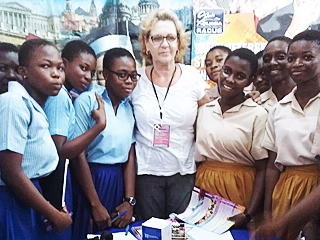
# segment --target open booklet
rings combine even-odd
[[[228,218],[244,211],[245,209],[244,207],[221,197],[207,192],[196,187],[194,187],[191,198],[190,202],[187,208],[184,212],[180,214],[176,214],[175,217],[189,224],[194,225],[209,231],[216,233],[221,234],[228,230],[233,226],[234,222],[228,220]]]

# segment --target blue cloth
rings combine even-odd
[[[75,111],[72,102],[72,97],[66,88],[63,85],[57,96],[52,96],[48,98],[45,104],[43,109],[47,116],[49,123],[49,130],[51,135],[56,135],[65,136],[69,140],[71,139],[74,130],[75,120]]]
[[[57,96],[52,96],[48,98],[44,106],[44,110],[48,118],[49,126],[49,130],[51,135],[58,135],[62,136],[67,137],[67,141],[68,140],[72,139],[75,123],[75,112],[72,101],[72,97],[66,88],[63,85]],[[55,239],[63,240],[67,240],[71,239],[72,233],[72,227],[69,227],[68,229],[62,232],[58,232],[54,230],[50,232],[43,232],[43,240],[57,240]],[[69,212],[73,211],[72,189],[72,185],[69,168],[67,175],[65,198],[66,206]]]
[[[5,186],[0,186],[0,236],[1,240],[38,240],[42,239],[40,233],[44,230],[44,226],[43,219],[40,214],[36,213],[33,209],[26,205],[21,201],[17,199],[13,193]],[[38,180],[31,180],[37,189],[41,192]]]
[[[53,171],[56,167],[58,162],[58,155],[53,141],[49,132],[47,118],[41,106],[32,98],[21,84],[15,81],[9,81],[9,92],[0,95],[0,151],[9,150],[23,155],[22,164],[23,171],[29,179],[42,177],[47,175]],[[5,184],[0,179],[0,186]]]
[[[99,198],[103,206],[107,209],[110,215],[114,211],[116,207],[122,203],[124,195],[124,189],[122,173],[122,164],[116,164],[112,165],[104,164],[88,163],[91,171],[93,182]],[[86,239],[86,235],[91,232],[90,229],[91,207],[87,199],[83,193],[79,185],[76,182],[73,186],[74,198],[73,230],[73,240]]]
[[[83,92],[80,92],[75,89],[72,89],[71,91],[79,95],[84,92],[85,92],[89,91],[96,92],[96,91],[98,92],[102,91],[100,90],[106,88],[102,86],[95,83],[90,83],[83,91]]]
[[[111,101],[105,88],[101,89],[96,92],[103,97],[107,121],[107,126],[89,145],[86,151],[86,155],[88,162],[106,164],[110,164],[123,163],[127,161],[129,151],[133,142],[135,141],[133,135],[134,126],[135,122],[132,109],[128,99],[125,99],[119,104],[116,116]],[[94,92],[89,91],[83,93],[75,100],[74,104],[76,115],[76,124],[74,133],[74,137],[81,135],[96,124],[95,120],[91,116],[91,111],[98,108],[96,97]]]

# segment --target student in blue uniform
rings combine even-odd
[[[81,40],[75,40],[66,44],[62,52],[62,57],[65,64],[65,82],[57,96],[49,97],[45,105],[44,110],[47,115],[49,123],[49,130],[57,148],[63,170],[65,159],[70,159],[77,156],[86,149],[89,144],[106,126],[106,119],[104,109],[103,101],[101,97],[96,96],[98,104],[98,109],[93,109],[91,114],[96,121],[95,125],[85,133],[70,141],[71,140],[75,124],[75,112],[72,101],[72,97],[70,91],[74,89],[81,93],[90,83],[96,66],[96,57],[94,52],[90,46]],[[64,239],[68,240],[71,239],[71,227],[68,230],[62,233],[58,233],[55,231],[45,234],[46,239]],[[67,178],[66,201],[68,211],[72,211],[72,191],[70,174],[69,173]],[[63,182],[54,183],[56,184],[61,183],[61,187]],[[59,167],[57,171],[61,171]]]
[[[84,150],[77,159],[71,160],[72,168],[73,172],[77,175],[79,186],[75,185],[74,190],[74,211],[73,240],[85,239],[87,233],[99,231],[106,226],[111,226],[110,214],[113,212],[121,213],[126,212],[114,225],[124,227],[131,222],[135,201],[134,197],[135,175],[135,159],[133,131],[135,122],[132,109],[128,97],[136,85],[137,80],[141,77],[136,70],[136,63],[131,53],[123,48],[114,48],[107,51],[104,56],[103,69],[103,74],[106,80],[106,86],[97,94],[101,94],[104,102],[107,120],[107,126],[89,145],[85,152]],[[95,120],[91,117],[91,111],[97,107],[97,103],[93,92],[87,91],[79,96],[74,103],[76,114],[76,125],[74,135],[76,137],[87,131],[95,124]],[[90,218],[92,218],[94,223],[93,229],[90,228]]]
[[[0,43],[0,94],[7,92],[8,88],[8,82],[11,81],[16,81],[19,79],[18,68],[19,65],[18,60],[18,49],[15,45],[8,43]]]
[[[9,82],[9,92],[0,95],[0,178],[0,233],[1,239],[9,240],[16,239],[33,240],[42,239],[39,233],[44,226],[43,217],[49,221],[55,230],[62,231],[69,227],[72,221],[66,209],[59,211],[43,198],[39,185],[39,178],[48,175],[56,168],[58,161],[58,154],[49,132],[47,119],[42,107],[49,96],[57,95],[60,90],[65,78],[63,62],[56,47],[46,40],[37,39],[27,41],[21,46],[19,54],[19,72],[22,77],[21,83],[14,81]]]

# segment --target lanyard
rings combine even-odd
[[[162,108],[160,105],[159,99],[153,82],[152,75],[154,68],[153,66],[150,73],[151,82],[153,87],[153,88],[158,104],[160,112],[160,119],[162,123]],[[171,85],[173,79],[176,71],[176,65],[170,81],[168,85],[166,93],[164,99],[162,103],[162,107],[163,105],[169,91],[169,89]]]

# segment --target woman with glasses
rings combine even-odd
[[[168,218],[170,213],[180,213],[184,211],[189,202],[194,183],[194,176],[196,169],[194,158],[194,130],[193,126],[196,118],[198,106],[209,99],[205,92],[206,85],[197,70],[193,67],[177,63],[185,52],[188,42],[182,22],[178,18],[171,10],[160,9],[149,14],[141,26],[140,41],[142,45],[142,55],[152,64],[139,70],[141,78],[131,96],[136,122],[136,147],[137,167],[136,194],[137,202],[135,210],[139,220],[145,220],[151,217]]]
[[[105,128],[89,145],[85,151],[81,153],[79,157],[72,162],[73,171],[79,184],[75,186],[74,197],[74,216],[75,214],[73,233],[73,239],[86,239],[87,233],[96,232],[112,224],[119,227],[124,227],[130,223],[133,215],[133,207],[135,203],[134,193],[135,185],[135,157],[133,130],[135,122],[132,109],[128,99],[129,95],[135,87],[140,77],[136,70],[136,64],[134,58],[130,52],[122,48],[114,48],[107,51],[104,56],[103,65],[103,75],[106,80],[106,86],[97,88],[98,95],[102,95],[106,114],[107,124]],[[91,114],[92,110],[97,108],[97,103],[95,95],[91,90],[82,94],[75,100],[74,104],[76,115],[76,124],[74,132],[74,137],[81,135],[94,125],[95,121]],[[114,212],[122,215],[120,218],[112,223],[110,215]],[[93,227],[90,229],[90,217],[93,221]]]

